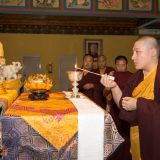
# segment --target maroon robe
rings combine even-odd
[[[126,84],[130,77],[131,77],[132,73],[128,71],[124,71],[126,72],[114,72],[113,75],[115,78],[116,83],[117,83],[121,90],[123,90]]]
[[[101,76],[96,76],[95,74],[96,81],[94,89],[94,102],[100,106],[104,109],[106,110],[106,97],[103,96],[103,91],[105,87],[101,84],[101,81],[100,83]],[[111,67],[106,67],[105,73],[109,74],[112,70],[113,71],[115,70]],[[98,68],[94,70],[92,71],[100,74],[100,71]]]
[[[119,118],[119,114],[120,110],[115,103],[113,99],[112,98],[110,105],[110,113],[113,119],[118,130],[118,131],[125,140],[125,141],[112,156],[111,160],[113,159],[120,160],[131,160],[130,147],[130,125],[129,123],[124,121]],[[132,73],[128,71],[124,72],[114,72],[113,75],[115,78],[116,83],[117,83],[121,90],[123,90],[127,82],[132,75]]]
[[[111,114],[113,118],[115,123],[118,130],[122,136],[124,135],[128,135],[129,137],[130,133],[130,127],[129,123],[124,121],[120,119],[119,118],[119,114],[120,110],[119,109],[115,103],[113,99],[112,99],[111,103],[111,107],[110,114]],[[124,72],[114,72],[113,75],[115,78],[116,83],[117,83],[121,90],[123,90],[127,82],[132,75],[132,73],[128,71]]]
[[[155,80],[154,87],[154,100],[149,100],[141,97],[137,99],[137,110],[128,112],[126,111],[122,108],[120,110],[120,118],[128,122],[137,124],[139,127],[140,144],[141,156],[142,160],[159,160],[160,158],[160,61],[159,61]],[[143,79],[144,77],[142,71],[140,70],[133,75],[123,91],[123,93],[122,97],[131,96],[134,89]],[[120,105],[121,105],[122,100],[121,98]]]
[[[78,82],[79,86],[78,84],[79,92],[81,92],[86,95],[86,96],[92,100],[94,100],[94,88],[88,89],[90,90],[87,90],[83,88],[85,84],[90,83],[96,84],[95,83],[95,75],[94,75],[90,73],[85,74],[87,75],[83,75],[82,79],[79,81]]]

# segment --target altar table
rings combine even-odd
[[[18,98],[4,114],[1,119],[2,131],[2,144],[4,153],[3,158],[5,160],[74,160],[79,159],[90,160],[91,157],[80,158],[79,147],[80,142],[79,139],[80,134],[79,127],[80,123],[77,118],[78,114],[79,114],[72,101],[64,97],[64,93],[60,93],[49,93],[49,99],[41,101],[31,101],[28,97],[29,93],[25,93],[21,94]],[[112,118],[109,113],[102,111],[104,112],[103,137],[103,159],[107,159],[108,156],[111,155],[124,140],[119,134],[116,128]],[[76,104],[80,101],[86,105],[91,104],[96,107],[98,107],[94,102],[83,96],[83,98],[78,99],[73,99]],[[90,125],[92,128],[96,128],[96,124],[91,123]],[[91,159],[100,160],[95,157]],[[86,131],[81,130],[82,134]],[[89,113],[86,117],[90,117]],[[94,146],[96,144],[90,144]],[[83,153],[83,148],[81,148],[81,149]],[[94,116],[94,114],[91,115]]]

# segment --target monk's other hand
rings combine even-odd
[[[100,81],[102,84],[103,85],[108,89],[108,90],[117,86],[117,83],[113,80],[111,79],[109,75],[106,74],[102,76]]]
[[[122,108],[126,110],[127,111],[132,111],[137,109],[137,99],[130,97],[123,97],[122,100]]]
[[[86,84],[82,87],[86,90],[90,90],[88,89],[94,88],[94,84],[92,83],[88,83]]]

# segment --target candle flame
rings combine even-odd
[[[77,64],[75,64],[75,69],[77,69]]]

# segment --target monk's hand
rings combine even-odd
[[[86,90],[90,90],[88,89],[94,88],[94,84],[92,83],[88,83],[86,84],[82,87]]]
[[[132,111],[137,109],[137,99],[130,97],[123,97],[122,100],[122,108],[126,110],[127,111]]]
[[[111,79],[109,75],[106,74],[102,76],[100,82],[103,83],[101,84],[105,86],[107,90],[109,90],[117,86],[117,83],[112,79]]]

